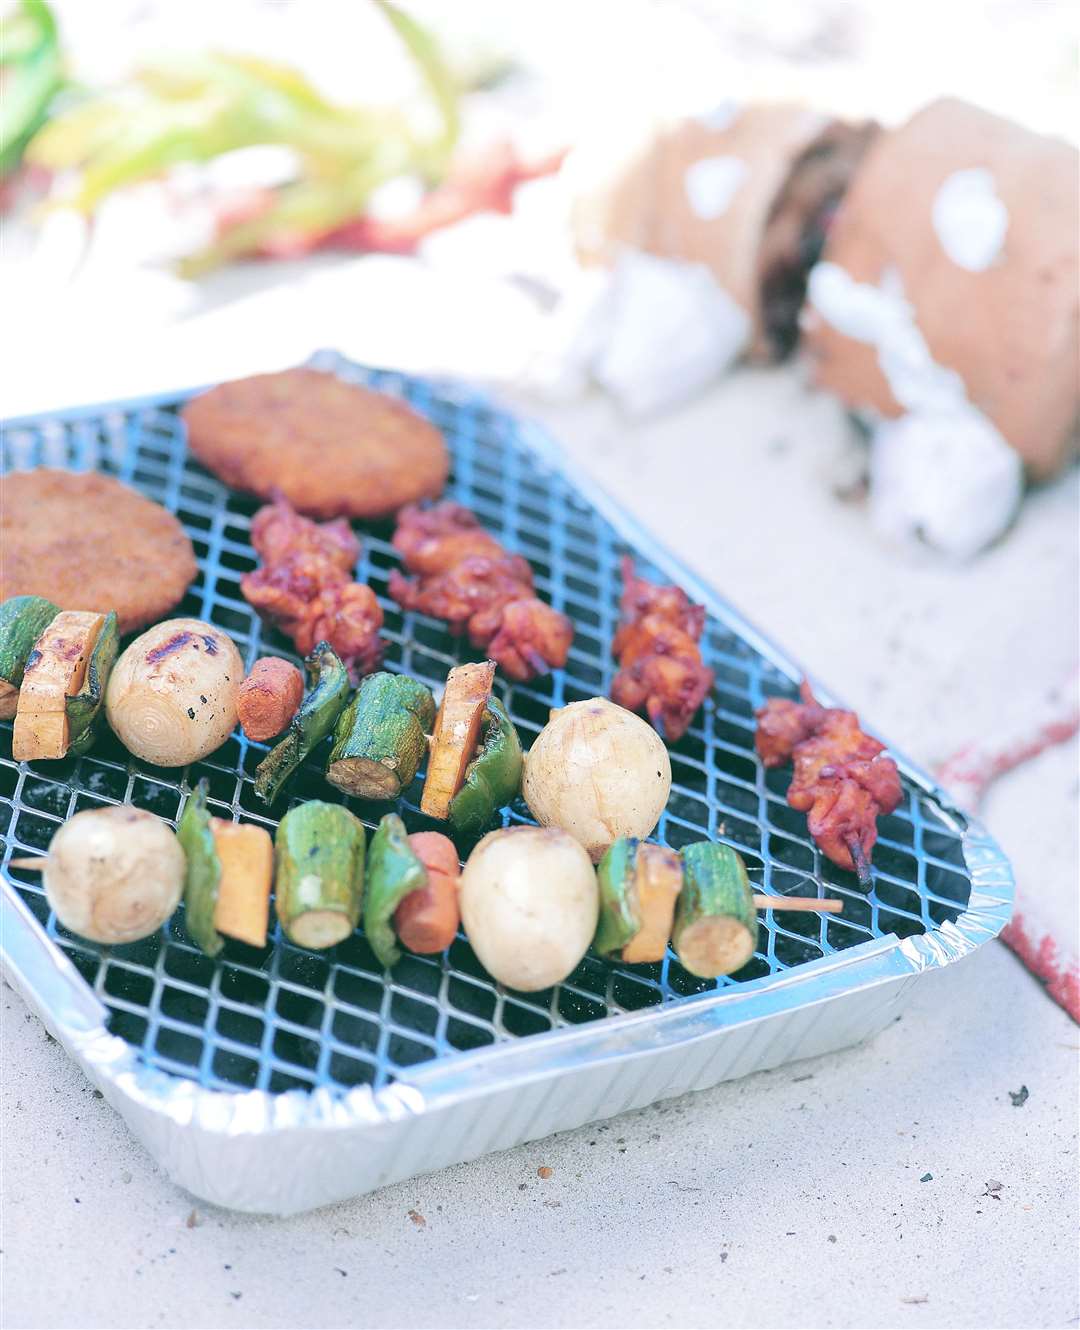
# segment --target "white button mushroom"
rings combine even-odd
[[[646,838],[653,830],[667,802],[672,782],[668,751],[654,729],[641,718],[603,698],[593,698],[553,711],[549,723],[540,733],[526,759],[522,793],[534,817],[543,826],[559,826],[582,844],[595,863],[620,836]]]
[[[561,830],[519,826],[490,833],[475,848],[466,865],[460,883],[461,917],[467,936],[482,965],[499,982],[521,991],[538,991],[564,980],[583,958],[596,929],[600,897],[595,873],[581,845]]]
[[[118,945],[135,941],[154,933],[173,913],[179,904],[185,879],[186,857],[172,829],[154,814],[127,804],[79,812],[60,828],[52,839],[44,866],[45,894],[60,923],[73,933],[95,942]]]
[[[110,677],[106,698],[107,720],[121,741],[134,755],[158,766],[175,767],[197,761],[220,747],[236,725],[238,693],[244,674],[242,659],[230,637],[215,626],[195,619],[172,619],[154,626],[131,643],[118,659]]]

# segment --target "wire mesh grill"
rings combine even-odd
[[[112,1032],[126,1039],[150,1065],[219,1089],[381,1086],[426,1060],[695,996],[729,984],[763,983],[799,965],[884,935],[921,933],[960,915],[971,893],[958,820],[907,781],[902,806],[881,821],[871,893],[821,856],[807,834],[805,818],[785,803],[789,770],[764,771],[753,750],[753,711],[769,694],[795,695],[793,681],[740,635],[721,607],[709,620],[702,647],[718,683],[686,737],[671,749],[673,788],[656,837],[675,848],[703,838],[725,839],[743,854],[757,890],[841,896],[844,914],[762,914],[758,952],[739,973],[714,982],[691,976],[670,952],[662,965],[616,966],[588,955],[565,983],[537,995],[509,992],[489,980],[461,934],[442,957],[406,956],[390,974],[382,972],[361,932],[325,954],[308,953],[291,945],[276,927],[264,950],[230,941],[216,962],[202,955],[186,933],[182,907],[160,933],[133,945],[107,948],[73,936],[56,923],[36,875],[7,868],[9,857],[46,848],[59,823],[81,809],[128,801],[175,823],[185,795],[203,775],[209,778],[211,813],[275,828],[253,791],[253,772],[268,748],[237,733],[209,759],[182,770],[167,770],[133,759],[108,731],[86,757],[18,765],[11,760],[11,722],[0,731],[0,824],[5,872],[35,915],[106,1005]],[[528,685],[497,683],[527,748],[553,707],[609,691],[614,669],[609,650],[618,615],[620,557],[629,549],[643,574],[666,580],[643,548],[631,549],[581,492],[530,452],[514,419],[475,395],[324,356],[313,363],[401,396],[444,429],[454,462],[447,493],[474,510],[488,529],[532,562],[540,594],[575,620],[576,636],[566,669]],[[49,465],[114,474],[179,515],[195,546],[200,572],[175,614],[206,618],[232,635],[248,665],[267,652],[296,660],[289,641],[263,625],[241,596],[238,577],[256,564],[247,534],[258,502],[233,493],[187,455],[175,399],[13,424],[3,432],[3,470]],[[434,619],[402,612],[386,593],[388,573],[398,562],[387,527],[367,527],[357,578],[373,586],[386,613],[387,666],[440,688],[451,665],[478,656]],[[327,751],[318,751],[296,776],[276,812],[311,797],[345,803],[372,828],[386,809],[347,798],[321,779]],[[432,824],[418,812],[422,772],[398,806],[410,832]],[[521,800],[501,815],[506,824],[531,821]]]

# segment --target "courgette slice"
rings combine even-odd
[[[752,893],[743,860],[730,846],[702,841],[681,850],[684,881],[677,909],[672,941],[682,966],[697,977],[712,978],[737,971],[751,959],[757,944],[758,922]]]
[[[441,820],[448,818],[452,802],[464,783],[467,768],[473,759],[491,694],[496,666],[494,660],[456,666],[449,672],[432,733],[427,772],[420,807],[427,816]]]
[[[313,800],[293,807],[279,823],[275,843],[275,897],[277,916],[287,937],[298,946],[314,950],[326,949],[344,940],[354,931],[359,921],[363,901],[366,836],[363,824],[343,806]]]
[[[427,734],[435,720],[436,708],[431,692],[422,684],[408,676],[380,672],[364,678],[354,698],[339,718],[326,774],[327,781],[348,793],[365,800],[384,801],[395,799],[414,778],[427,750]]]
[[[105,615],[91,612],[60,611],[38,638],[26,660],[18,700],[13,733],[12,752],[15,760],[59,759],[67,754],[72,739],[66,704],[82,688],[90,658],[105,621]]]
[[[523,760],[520,740],[514,725],[501,702],[491,697],[481,729],[479,744],[466,770],[464,780],[449,809],[449,821],[456,831],[465,836],[476,836],[488,827],[497,810],[510,803],[520,790],[522,782]]]
[[[403,899],[410,893],[427,885],[427,870],[409,841],[404,822],[395,814],[388,814],[382,818],[371,843],[363,915],[364,933],[379,962],[389,970],[402,956],[393,924],[394,914]]]
[[[104,712],[104,702],[108,681],[119,651],[118,615],[114,610],[106,616],[87,666],[84,682],[78,693],[67,698],[66,709],[69,726],[70,752],[79,755],[88,751],[96,739]]]
[[[58,607],[44,597],[24,595],[9,598],[0,605],[0,719],[9,719],[16,714],[18,693],[27,659],[36,641],[60,611]]]
[[[255,793],[264,803],[273,804],[289,776],[333,729],[345,707],[349,691],[349,681],[346,667],[327,642],[321,641],[304,661],[311,678],[311,689],[304,698],[286,733],[257,767],[255,775]]]

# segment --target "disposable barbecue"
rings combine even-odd
[[[767,769],[793,761],[794,773],[788,792],[789,806],[808,814],[808,829],[826,857],[843,869],[856,872],[863,888],[871,883],[870,857],[877,838],[877,816],[893,812],[903,796],[896,762],[884,754],[885,746],[861,730],[856,712],[820,706],[805,680],[801,687],[802,702],[772,697],[757,713],[756,749]]]
[[[508,553],[495,538],[483,530],[474,514],[457,503],[446,501],[426,509],[413,505],[401,510],[393,542],[414,578],[393,570],[389,580],[390,595],[404,607],[446,621],[452,635],[468,635],[471,645],[484,651],[512,678],[522,682],[565,665],[574,630],[568,617],[535,597],[532,570],[524,557]]]
[[[693,604],[679,587],[655,585],[636,576],[632,558],[626,556],[622,563],[624,589],[621,601],[622,620],[611,647],[621,666],[612,686],[612,700],[631,711],[644,712],[664,740],[672,744],[682,738],[713,684],[714,672],[704,664],[698,643],[704,627],[705,607]]]

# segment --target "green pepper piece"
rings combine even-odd
[[[275,909],[284,932],[295,944],[319,951],[345,940],[355,929],[359,921],[364,890],[365,830],[359,819],[341,805],[312,801],[293,807],[280,822],[275,839]]]
[[[327,781],[350,794],[366,800],[381,801],[396,799],[415,776],[427,752],[427,736],[435,720],[436,708],[430,690],[410,676],[379,672],[364,678],[353,700],[339,718],[326,773]]]
[[[372,841],[369,855],[363,918],[364,931],[370,946],[381,964],[389,970],[402,956],[392,922],[395,912],[404,897],[427,883],[427,871],[409,843],[406,829],[399,815],[387,814],[382,819]]]
[[[108,613],[88,662],[84,684],[78,693],[66,699],[66,709],[69,722],[70,741],[69,754],[80,755],[88,751],[96,739],[104,712],[103,704],[108,681],[119,651],[118,615],[115,611]]]
[[[487,707],[476,754],[467,767],[462,787],[450,804],[449,820],[456,831],[465,836],[476,836],[489,824],[497,810],[509,803],[520,790],[523,766],[522,751],[517,731],[500,701],[492,697]]]
[[[208,782],[204,777],[189,796],[177,827],[177,837],[186,855],[187,863],[184,890],[185,915],[187,931],[203,952],[213,958],[223,949],[225,940],[213,925],[221,877],[221,865],[215,845],[207,803]]]
[[[604,854],[597,868],[600,898],[600,909],[597,928],[592,945],[597,953],[606,958],[621,955],[622,950],[638,933],[641,922],[630,892],[635,880],[639,842],[637,838],[622,837],[614,842]]]
[[[25,595],[8,598],[0,606],[0,679],[17,689],[21,683],[27,658],[37,640],[60,611],[58,607],[44,597]]]
[[[289,776],[333,729],[346,704],[349,691],[349,681],[345,666],[327,642],[321,641],[304,661],[311,679],[310,689],[285,734],[256,769],[255,794],[266,803],[273,804]]]

